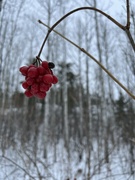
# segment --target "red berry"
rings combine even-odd
[[[52,74],[50,69],[48,68],[46,69],[45,70],[45,74]]]
[[[33,78],[38,76],[38,71],[36,67],[30,67],[28,70],[28,74],[27,72],[28,77],[29,77]]]
[[[45,68],[41,66],[40,66],[37,68],[39,75],[44,75],[45,73]]]
[[[29,86],[26,81],[22,83],[22,87],[25,89],[27,89]]]
[[[35,79],[30,77],[28,77],[27,76],[26,81],[28,85],[32,85],[35,81]]]
[[[48,87],[51,88],[52,84],[48,84]]]
[[[37,67],[33,64],[29,65],[29,68],[33,67]]]
[[[43,76],[39,76],[36,78],[36,82],[39,83],[43,81]]]
[[[31,87],[31,93],[35,95],[37,92],[38,94],[39,89],[39,85],[36,83],[34,83]]]
[[[42,67],[46,68],[44,69],[50,68],[48,66],[48,62],[46,61],[42,61]]]
[[[29,66],[24,66],[19,69],[22,74],[23,75],[25,76],[25,80],[27,80],[22,83],[22,87],[26,90],[24,94],[28,97],[32,97],[33,96],[37,97],[41,99],[45,98],[46,94],[46,91],[48,91],[52,85],[52,84],[56,84],[58,82],[58,78],[57,77],[53,75],[53,70],[52,72],[51,68],[54,68],[54,64],[52,63],[51,62],[49,66],[49,63],[46,61],[42,61],[42,65],[38,67],[32,64],[28,67]]]
[[[53,76],[53,82],[51,83],[56,84],[58,82],[58,78],[54,75]]]
[[[43,76],[43,79],[44,83],[51,84],[53,81],[53,76],[51,74],[47,74]]]
[[[40,82],[39,89],[41,92],[45,92],[49,90],[50,87],[47,85],[49,84],[41,83]]]
[[[21,66],[23,67],[20,67],[19,71],[23,74],[22,75],[26,76],[27,74],[27,70],[28,72],[29,67],[25,66]]]
[[[29,92],[31,91],[27,89],[24,94],[28,97],[32,97],[33,96],[31,92]]]
[[[46,92],[38,92],[35,96],[41,99],[44,99],[46,95]]]

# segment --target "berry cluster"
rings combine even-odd
[[[51,84],[56,84],[58,81],[57,77],[54,75],[51,69],[54,68],[54,64],[50,62],[49,63],[46,61],[42,61],[41,65],[37,67],[38,66],[33,65],[33,64],[29,66],[23,66],[19,69],[23,76],[25,76],[25,80],[22,84],[22,86],[25,90],[25,95],[28,97],[33,97],[33,96],[37,97],[41,99],[45,98],[46,94],[46,93],[50,88],[53,85]]]

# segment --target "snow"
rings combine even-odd
[[[24,147],[24,150],[21,146],[14,149],[10,147],[5,152],[3,158],[1,151],[0,176],[1,180],[7,179],[12,180],[16,179],[19,180],[27,180],[32,179],[39,180],[39,173],[43,179],[52,180],[65,180],[69,178],[70,180],[74,180],[75,177],[78,180],[86,180],[88,179],[86,175],[88,171],[87,156],[87,148],[81,147],[82,149],[76,148],[76,144],[71,141],[70,152],[70,158],[64,146],[64,141],[60,140],[56,147],[52,144],[47,146],[47,159],[43,159],[43,149],[40,147],[34,157],[34,150],[28,146]],[[97,157],[97,151],[96,153],[98,147],[95,141],[93,144],[93,149],[91,152],[91,170],[92,180],[100,180],[104,179],[111,180],[119,180],[117,179],[125,180],[129,178],[133,180],[134,178],[129,172],[128,162],[130,158],[128,156],[128,146],[125,145],[118,150],[115,147],[110,154],[110,161],[108,164],[104,162],[103,152],[100,153],[100,161]],[[79,154],[78,150],[82,150],[82,158],[79,162],[78,158]],[[55,149],[56,151],[56,160],[55,158]],[[100,168],[100,173],[98,170],[99,166]],[[100,167],[99,165],[100,162]]]

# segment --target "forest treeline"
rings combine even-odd
[[[83,88],[83,102],[82,100],[83,109],[80,113],[79,100],[79,94],[78,89],[80,85],[74,83],[74,87],[71,85],[68,86],[68,117],[69,135],[69,139],[72,138],[81,142],[84,137],[87,137],[87,133],[91,132],[92,138],[98,138],[99,133],[101,127],[103,133],[106,129],[109,136],[111,136],[112,143],[115,143],[115,139],[114,130],[116,130],[119,136],[123,143],[131,143],[130,140],[134,138],[135,134],[134,121],[135,112],[133,103],[126,101],[124,97],[121,92],[119,98],[116,100],[112,100],[111,105],[112,109],[109,113],[107,108],[105,109],[106,113],[107,119],[103,117],[101,122],[101,97],[97,94],[91,94],[91,104],[90,109],[91,113],[90,126],[89,125],[87,109],[87,94]],[[10,104],[8,98],[6,99],[5,104],[3,110],[1,109],[1,134],[3,138],[6,135],[9,140],[9,147],[16,139],[16,133],[17,131],[18,137],[22,144],[29,142],[34,135],[36,133],[40,130],[40,126],[44,123],[45,105],[44,100],[39,100],[35,98],[29,98],[25,97],[23,93],[15,92],[10,98]],[[59,139],[63,138],[65,134],[64,117],[64,108],[62,94],[62,89],[52,88],[51,92],[49,92],[49,117],[48,128],[50,131],[50,139],[52,142],[54,137]],[[82,125],[80,122],[80,118],[82,112],[83,120]],[[105,103],[109,106],[108,99],[105,99]],[[51,134],[54,133],[54,136],[51,140]],[[1,106],[2,108],[2,100],[1,102]],[[82,130],[82,136],[80,135]],[[89,127],[91,129],[86,129]],[[22,136],[22,131],[24,135]],[[4,145],[4,139],[3,142]]]

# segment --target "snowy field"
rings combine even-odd
[[[95,180],[134,180],[135,176],[130,173],[130,169],[129,165],[130,158],[128,155],[128,147],[124,146],[119,149],[115,148],[110,148],[109,162],[105,164],[105,159],[102,152],[100,154],[100,158],[98,161],[97,152],[96,153],[97,147],[96,143],[93,143],[91,154],[90,168],[91,167],[90,173],[90,178],[88,178],[88,166],[89,168],[88,161],[87,148],[82,147],[72,142],[70,144],[70,153],[69,157],[65,147],[64,149],[64,144],[62,140],[61,140],[55,149],[53,144],[47,147],[47,159],[43,159],[43,151],[40,147],[37,151],[34,156],[34,151],[29,147],[20,148],[16,149],[11,148],[0,154],[4,157],[1,156],[0,170],[0,180],[30,180],[32,179],[37,180],[41,179],[54,180],[86,180],[90,179]],[[80,156],[80,152],[82,152],[81,157]],[[133,167],[134,171],[135,166]]]

